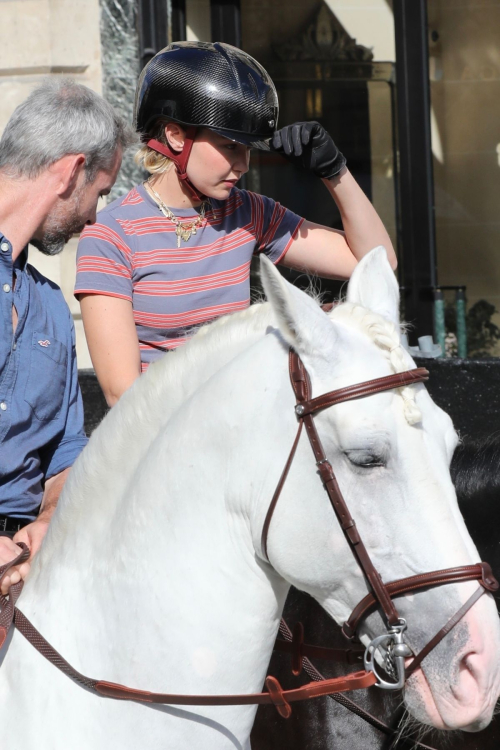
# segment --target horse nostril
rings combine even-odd
[[[481,672],[484,668],[484,664],[482,665],[481,655],[474,651],[468,651],[459,659],[457,680],[452,687],[452,693],[457,700],[464,705],[472,705],[480,700],[481,686]]]
[[[471,651],[463,655],[460,660],[459,667],[459,674],[464,672],[468,672],[473,678],[476,678],[477,672],[474,662],[480,657],[476,652]]]
[[[467,656],[461,659],[459,663],[459,674],[463,673],[464,672],[468,672],[472,674],[472,671],[471,666],[469,662],[469,655],[467,655]]]

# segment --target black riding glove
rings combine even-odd
[[[271,148],[279,153],[296,165],[312,171],[321,178],[329,179],[339,174],[346,163],[346,159],[335,145],[331,137],[323,127],[317,122],[299,122],[285,127],[275,132],[272,139]]]

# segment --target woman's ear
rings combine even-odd
[[[171,148],[175,151],[181,152],[183,148],[185,141],[186,134],[184,129],[177,123],[173,122],[170,122],[165,125],[165,135],[167,142]]]

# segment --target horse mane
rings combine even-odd
[[[200,329],[186,345],[154,362],[142,376],[138,378],[93,432],[91,439],[73,467],[59,502],[59,508],[50,528],[50,539],[61,539],[75,524],[82,523],[89,510],[89,505],[104,497],[109,498],[109,511],[113,513],[111,498],[121,497],[126,490],[128,482],[160,431],[183,403],[218,370],[264,334],[272,319],[272,310],[269,304],[255,304],[243,311],[222,317]],[[51,544],[45,544],[42,552],[48,555]],[[101,502],[98,513],[106,512]],[[81,502],[74,502],[74,497],[80,498]]]
[[[269,305],[258,304],[233,314],[224,316],[200,328],[187,344],[175,350],[175,354],[164,356],[150,365],[148,369],[122,397],[110,412],[126,424],[131,419],[136,420],[138,413],[155,422],[159,420],[160,425],[165,424],[182,403],[202,384],[213,374],[241,351],[242,345],[247,346],[250,338],[263,334],[272,317]],[[109,421],[109,417],[100,425],[98,430]],[[163,405],[158,413],[158,403]]]
[[[344,302],[333,308],[330,317],[334,320],[342,320],[364,333],[377,345],[388,361],[394,373],[404,372],[412,366],[412,360],[401,344],[401,332],[400,327],[378,314],[360,305],[348,302]],[[415,402],[415,390],[411,385],[396,390],[402,395],[404,403],[404,414],[409,424],[415,424],[421,421],[422,415]]]
[[[101,473],[109,474],[119,459],[121,445],[130,452],[130,436],[134,435],[134,453],[128,465],[136,467],[161,429],[184,402],[217,371],[257,338],[263,336],[269,324],[275,324],[273,313],[269,303],[257,303],[242,311],[222,317],[200,328],[187,344],[153,363],[122,397],[96,429],[80,461],[75,464],[74,481],[88,485],[91,477],[97,483],[96,467],[101,467]],[[399,331],[395,325],[381,316],[359,305],[343,301],[329,314],[332,320],[340,319],[361,331],[370,338],[387,358],[394,372],[406,370],[412,361],[400,344]],[[409,387],[401,389],[408,421],[420,421],[420,413],[415,404],[413,389]],[[318,298],[313,289],[311,296]]]
[[[74,465],[60,499],[58,512],[51,525],[49,537],[39,557],[45,559],[53,545],[48,540],[61,540],[88,516],[92,503],[99,503],[99,509],[93,511],[102,517],[106,512],[113,513],[129,487],[130,480],[145,455],[162,429],[181,406],[199,387],[241,352],[265,335],[267,328],[276,324],[271,306],[266,303],[253,305],[243,311],[222,317],[200,329],[186,345],[156,361],[128,390],[94,431],[88,445]],[[345,302],[338,305],[330,315],[332,319],[344,319],[347,325],[353,325],[366,334],[387,357],[396,372],[408,368],[408,362],[398,353],[399,335],[395,326],[376,314],[360,306]],[[403,395],[406,410],[413,396],[409,388],[410,393]],[[414,410],[409,410],[415,420],[421,416],[413,402]],[[106,508],[101,500],[107,497]]]

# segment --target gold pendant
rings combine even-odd
[[[176,229],[177,241],[177,247],[180,248],[181,238],[184,242],[188,241],[192,233],[192,229],[186,229],[181,225],[177,225]]]

